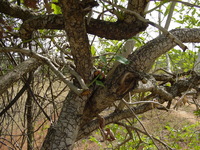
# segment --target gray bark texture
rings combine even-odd
[[[164,35],[161,35],[143,46],[139,48],[127,57],[130,62],[128,65],[120,64],[113,70],[109,73],[104,83],[105,87],[89,87],[90,93],[85,95],[78,95],[71,91],[66,96],[57,122],[53,123],[49,129],[41,149],[44,150],[72,150],[75,142],[88,135],[99,127],[98,119],[94,120],[95,117],[105,109],[113,105],[113,103],[122,99],[128,92],[140,90],[140,82],[142,85],[147,87],[142,90],[150,91],[155,94],[159,94],[162,99],[161,103],[169,101],[180,93],[186,90],[190,85],[190,88],[194,87],[200,83],[200,77],[194,73],[195,78],[192,78],[187,81],[182,81],[178,82],[168,89],[162,89],[156,86],[151,82],[152,78],[148,73],[157,58],[168,51],[176,45],[174,40]],[[134,36],[138,33],[145,30],[148,25],[138,19],[132,14],[125,12],[123,20],[118,20],[115,22],[110,22],[97,19],[91,19],[89,26],[86,22],[86,16],[96,3],[91,6],[90,0],[81,1],[77,0],[59,0],[59,5],[62,11],[62,15],[36,15],[29,11],[24,10],[19,7],[12,6],[7,2],[3,0],[0,0],[0,12],[23,20],[19,33],[22,39],[29,40],[32,38],[32,33],[38,29],[54,29],[65,30],[69,44],[76,72],[80,75],[87,85],[91,82],[93,75],[93,63],[88,36],[88,33],[104,38],[116,40],[128,39]],[[45,62],[41,62],[40,58],[35,56],[36,58],[30,58],[20,64],[10,72],[0,78],[0,94],[6,90],[12,84],[19,79],[25,74],[32,71]],[[182,42],[200,42],[200,29],[176,29],[176,30],[169,31]],[[105,123],[107,124],[127,118],[132,117],[131,110],[127,109],[120,112],[114,112],[105,118]],[[129,0],[127,9],[136,12],[142,16],[148,1],[144,0]],[[152,109],[153,109],[151,104],[144,104],[136,107],[132,107],[132,109],[136,114],[140,114]],[[30,56],[31,57],[31,53],[29,53],[25,50],[4,48],[0,48],[0,52],[6,52],[7,50],[20,52]],[[79,87],[78,83],[75,79],[74,84]],[[158,76],[154,76],[155,79],[160,77]]]
[[[87,35],[85,23],[84,24],[86,12],[84,12],[84,8],[79,5],[79,1],[69,0],[61,0],[60,2],[63,13],[63,20],[70,20],[70,22],[65,22],[65,26],[64,28],[67,34],[69,40],[70,46],[76,67],[77,74],[78,72],[87,84],[89,83],[93,66],[88,37]],[[69,149],[69,150],[73,148],[75,142],[78,135],[79,130],[83,112],[87,100],[87,96],[78,96],[74,93],[70,92],[66,98],[61,113],[57,122],[55,126],[49,130],[47,135],[46,140],[43,145],[42,149],[50,149],[54,150]]]
[[[138,49],[128,57],[130,64],[126,65],[120,64],[113,73],[108,76],[105,82],[105,88],[98,88],[95,92],[89,99],[85,106],[84,111],[81,115],[82,119],[80,127],[78,134],[77,132],[74,133],[78,136],[74,140],[76,141],[88,135],[93,131],[98,128],[98,120],[92,121],[92,119],[98,115],[102,111],[106,108],[110,106],[116,101],[122,98],[127,92],[123,90],[122,86],[120,83],[120,79],[124,77],[127,72],[131,72],[133,75],[129,80],[129,84],[124,88],[129,91],[133,90],[137,87],[137,83],[145,78],[145,75],[142,73],[147,73],[150,69],[157,58],[168,51],[177,44],[171,39],[163,35],[162,35],[149,42],[144,46]],[[178,37],[182,42],[200,42],[200,29],[177,29],[170,32],[174,34],[174,35]],[[162,95],[164,99],[171,99],[176,95],[186,90],[192,82],[194,87],[200,83],[200,78],[198,75],[195,80],[188,81],[184,83],[179,83],[171,89],[170,93],[173,93],[172,97],[168,98],[166,95]],[[107,124],[111,123],[115,121],[118,121],[125,118],[132,117],[129,109],[125,111],[120,113],[117,112],[112,114],[105,118]],[[140,106],[133,108],[134,112],[137,114],[143,113],[153,108],[150,104],[145,104]],[[69,116],[69,113],[64,113],[63,116]],[[66,118],[61,121],[65,122]],[[67,120],[71,123],[73,121]],[[67,102],[70,99],[66,99]],[[74,110],[73,114],[76,114]]]
[[[23,75],[28,73],[32,71],[33,70],[37,69],[41,64],[38,60],[34,58],[29,58],[31,59],[28,59],[17,66],[12,70],[8,73],[0,77],[0,94],[1,94],[10,87],[13,83],[17,81],[21,78],[22,78]]]

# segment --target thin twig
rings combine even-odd
[[[48,58],[44,56],[34,52],[32,52],[26,49],[16,48],[0,47],[0,53],[1,51],[4,52],[20,52],[27,55],[35,58],[38,59],[38,60],[43,62],[49,66],[49,67],[60,79],[61,80],[74,92],[78,95],[80,95],[83,91],[85,89],[81,89],[77,87],[73,84],[74,83],[70,81],[66,79],[66,78],[55,66]]]
[[[136,18],[143,22],[151,25],[157,28],[162,31],[165,35],[172,39],[174,42],[178,44],[180,48],[184,51],[187,49],[187,45],[186,47],[179,39],[169,32],[164,28],[157,24],[146,19],[139,14],[131,10],[125,9],[127,8],[122,8],[122,7],[112,3],[112,2],[105,0],[103,0],[103,1],[108,3],[113,6],[125,12],[127,12],[134,15]]]
[[[161,108],[167,111],[169,111],[169,109],[168,109],[158,102],[154,101],[139,101],[135,102],[132,103],[130,102],[125,102],[129,105],[133,105],[145,103],[149,103],[159,105],[161,106]],[[157,108],[153,106],[153,105],[151,106],[155,108]]]
[[[89,89],[87,85],[85,83],[82,77],[73,69],[65,59],[63,54],[61,51],[61,57],[63,62],[66,66],[67,68],[67,72],[71,74],[76,77],[76,78],[80,84],[81,85],[82,89],[86,90]]]
[[[145,132],[135,127],[127,125],[123,123],[119,122],[114,122],[117,124],[125,127],[126,128],[132,129],[140,132],[143,134],[147,135],[147,136],[149,135]],[[172,148],[164,142],[155,137],[151,135],[153,139],[154,139],[159,142],[167,148],[167,149],[174,150],[173,148]]]
[[[145,15],[155,10],[160,7],[166,3],[168,2],[166,1],[161,1],[161,3],[155,7],[151,9],[144,12],[144,16]]]
[[[119,149],[119,147],[131,140],[133,137],[133,135],[130,129],[130,128],[124,126],[126,129],[129,135],[129,138],[128,138],[121,143],[117,145],[114,149]]]
[[[192,7],[200,8],[200,6],[199,5],[191,4],[191,3],[178,0],[168,0],[168,2],[172,1],[173,2],[177,2],[183,4],[187,6]],[[158,0],[156,1],[161,1],[162,2],[164,0]],[[156,0],[152,0],[154,1]]]
[[[150,138],[154,144],[157,148],[159,150],[159,148],[152,137],[148,132],[144,125],[143,124],[134,112],[131,108],[126,102],[124,99],[121,99],[122,103],[123,101],[124,103],[134,116],[138,121],[146,133]]]

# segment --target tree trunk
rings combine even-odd
[[[80,97],[70,92],[65,101],[58,122],[50,128],[46,138],[42,149],[48,150],[53,149],[72,149],[73,145],[73,142],[75,142],[80,128],[80,123],[82,127],[87,124],[96,116],[107,107],[112,106],[113,102],[120,99],[130,90],[134,89],[137,85],[138,81],[142,80],[145,76],[140,72],[148,72],[157,57],[166,52],[171,48],[176,45],[171,39],[161,34],[161,36],[152,41],[148,43],[144,46],[135,51],[127,58],[130,60],[130,64],[126,65],[120,64],[112,74],[108,76],[104,84],[106,87],[99,87],[87,101],[87,97]],[[184,42],[189,42],[187,37],[191,37],[190,41],[200,41],[199,37],[200,32],[194,31],[196,30],[184,29],[182,30],[178,29],[179,32],[173,31],[171,32]],[[129,78],[129,84],[124,87],[128,90],[123,90],[122,86],[124,86],[120,84],[121,80],[131,71],[131,78]],[[142,107],[146,107],[147,111],[150,108],[145,105]],[[86,100],[87,104],[85,105]],[[82,119],[79,117],[83,117]]]
[[[27,150],[33,150],[34,146],[34,132],[33,115],[32,111],[33,105],[32,101],[33,101],[32,97],[29,91],[28,91],[27,95],[26,106],[27,113],[26,118],[27,116]]]
[[[80,97],[78,96],[74,93],[70,91],[64,102],[58,121],[54,124],[52,124],[48,131],[48,132],[42,147],[42,150],[71,150],[73,147],[77,137],[77,133],[78,134],[82,115],[87,97]]]
[[[83,5],[80,5],[80,1],[75,0],[59,0],[63,13],[64,20],[70,21],[65,24],[65,31],[66,31],[74,61],[76,68],[76,70],[86,83],[89,83],[93,66],[89,42],[87,35],[85,23],[85,18],[84,18],[87,13],[84,9]],[[87,100],[89,95],[87,96],[79,96],[72,92],[69,93],[65,100],[58,120],[56,124],[52,125],[48,132],[47,136],[41,149],[58,150],[71,150],[73,147],[77,137],[79,130],[82,118],[83,111]]]

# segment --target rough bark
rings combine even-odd
[[[21,7],[15,6],[14,6],[3,0],[1,0],[0,3],[0,12],[1,12],[8,15],[25,20],[22,25],[20,30],[20,34],[23,39],[31,39],[32,35],[32,32],[38,29],[58,29],[63,30],[64,28],[64,24],[70,22],[70,20],[68,20],[64,19],[62,15],[37,15],[28,10],[20,8]],[[99,36],[100,37],[108,39],[117,40],[128,39],[132,37],[138,33],[145,30],[147,28],[147,24],[142,22],[141,21],[136,19],[133,15],[127,14],[125,14],[125,16],[124,20],[121,20],[116,22],[112,22],[95,19],[91,18],[89,25],[86,25],[87,31],[87,33]],[[142,0],[137,0],[139,1],[136,6],[137,7],[131,7],[134,4],[131,4],[133,1],[130,2],[130,10],[134,10],[134,11],[139,13],[146,8],[147,2]],[[84,11],[82,14],[85,13]],[[84,19],[87,20],[87,18]]]
[[[146,78],[146,74],[150,69],[156,59],[161,55],[169,50],[176,45],[173,40],[163,35],[143,46],[128,57],[130,64],[128,65],[119,65],[106,79],[104,88],[100,87],[95,90],[89,98],[86,96],[78,96],[72,92],[69,93],[64,101],[61,113],[57,122],[51,126],[43,144],[42,149],[58,150],[63,149],[72,149],[75,141],[87,135],[92,131],[97,128],[97,124],[93,125],[95,122],[91,121],[94,117],[106,108],[112,105],[116,101],[120,99],[130,91],[136,88],[139,81]],[[87,33],[92,34],[109,39],[116,39],[118,40],[131,38],[138,33],[146,29],[147,25],[140,21],[129,13],[125,13],[125,19],[114,22],[109,22],[95,19],[91,19],[89,25],[85,25],[85,15],[88,13],[83,4],[88,1],[70,0],[59,0],[62,9],[63,15],[36,16],[18,7],[13,7],[4,1],[0,0],[0,12],[25,20],[21,28],[20,33],[22,38],[30,39],[33,31],[39,29],[63,29],[66,31],[69,41],[71,50],[74,60],[76,66],[76,70],[87,83],[89,83],[92,69],[93,66],[91,58],[90,49]],[[200,29],[178,29],[171,32],[183,42],[200,42]],[[0,92],[7,88],[10,84],[19,79],[21,75],[32,70],[36,65],[35,61],[32,66],[27,66],[31,64],[30,59],[29,58],[26,62],[27,67],[20,70],[20,64],[17,69],[12,72],[11,82],[4,75],[0,80],[0,85],[5,85]],[[147,4],[147,0],[129,0],[128,5],[128,9],[136,12],[142,15]],[[191,83],[200,84],[195,80],[191,80],[188,82],[178,82],[170,89],[167,90],[175,95],[179,92],[184,91]],[[129,109],[120,114],[114,113],[106,118],[106,123],[108,123],[131,116]],[[145,104],[133,109],[136,113],[142,113],[153,108],[149,105]],[[6,8],[12,11],[6,11]],[[199,81],[199,77],[195,78]],[[5,83],[9,81],[9,84]],[[87,102],[85,107],[86,100]]]
[[[130,64],[126,65],[121,64],[117,67],[115,71],[108,76],[105,82],[105,88],[100,88],[95,92],[94,97],[91,97],[85,109],[83,118],[84,118],[83,124],[89,121],[90,120],[102,111],[107,107],[112,105],[114,101],[120,99],[123,94],[124,93],[117,93],[118,89],[121,89],[120,79],[128,72],[133,72],[134,76],[130,82],[136,82],[130,88],[130,90],[135,88],[137,86],[137,82],[145,77],[146,76],[139,73],[142,72],[147,73],[151,68],[155,60],[160,56],[168,51],[177,44],[170,39],[170,38],[163,35],[162,35],[147,43],[146,44],[129,55],[128,59],[130,62]],[[171,33],[178,37],[182,42],[200,42],[200,30],[198,29],[175,29],[177,30],[172,30]]]
[[[65,21],[65,26],[64,28],[67,34],[68,40],[70,44],[70,47],[74,62],[76,66],[76,70],[81,76],[87,84],[89,81],[89,77],[91,76],[91,72],[93,68],[93,66],[90,48],[89,42],[86,30],[85,20],[85,16],[87,13],[85,12],[83,7],[80,7],[83,5],[78,4],[81,2],[74,0],[76,1],[70,0],[66,1],[62,0],[64,1],[60,1],[62,10],[63,12],[63,17]]]
[[[70,0],[61,0],[60,2],[63,13],[64,20],[66,20],[65,25],[65,29],[70,44],[71,52],[73,56],[75,65],[76,65],[76,69],[77,73],[79,73],[86,83],[90,83],[90,78],[93,67],[92,59],[90,50],[89,41],[87,35],[85,24],[85,20],[84,18],[86,14],[81,6],[78,1]],[[77,137],[80,125],[82,119],[82,115],[85,105],[88,96],[79,96],[72,92],[70,92],[66,98],[59,117],[57,123],[50,128],[43,144],[42,149],[59,150],[71,150],[73,147]]]
[[[29,91],[28,90],[26,102],[26,107],[25,105],[27,112],[27,116],[26,114],[27,122],[27,150],[33,150],[34,148],[34,129],[33,114],[33,100],[31,95]]]
[[[129,39],[138,33],[145,30],[147,28],[147,24],[144,23],[138,20],[128,23],[124,21],[110,22],[91,18],[89,25],[86,25],[87,31],[87,33],[95,35],[100,37],[103,38],[115,40]],[[58,29],[63,30],[64,28],[64,23],[67,23],[71,21],[67,20],[64,20],[62,15],[48,15],[42,16],[43,15],[35,17],[34,17],[24,22],[21,27],[20,32],[22,38],[26,39],[30,39],[33,31],[37,30],[38,29]],[[87,19],[88,18],[84,19],[87,20]]]
[[[170,87],[166,88],[166,91],[161,88],[157,87],[154,87],[154,85],[150,85],[148,88],[148,85],[144,84],[145,88],[141,87],[137,89],[133,90],[134,93],[147,92],[149,91],[156,95],[159,95],[160,99],[159,103],[163,104],[163,103],[167,101],[167,102],[171,101],[174,97],[179,96],[181,96],[181,93],[193,88],[197,89],[196,88],[200,83],[200,75],[194,73],[191,78],[190,78],[187,80],[180,80],[175,83]],[[105,117],[105,123],[106,125],[112,123],[114,123],[123,119],[133,117],[132,114],[129,109],[126,109],[122,111],[115,111],[108,116]],[[98,129],[98,119],[90,121],[89,121],[82,125],[84,126],[80,129],[77,139],[78,140],[87,136],[93,131],[97,129]],[[152,107],[152,104],[141,104],[141,105],[134,107],[132,107],[133,111],[137,114],[141,114],[150,110],[154,109],[154,107]],[[160,77],[156,76],[155,78],[162,81],[168,81],[173,83],[174,82],[173,78],[170,79],[165,77],[161,79]]]
[[[82,112],[84,108],[87,97],[79,97],[75,94],[71,92],[70,92],[66,98],[63,105],[62,110],[59,117],[58,121],[50,127],[47,134],[44,142],[42,146],[41,150],[68,150],[73,149],[73,147],[77,137],[82,116]]]
[[[128,3],[127,9],[136,12],[142,16],[144,16],[144,11],[149,1],[150,0],[129,0]],[[133,22],[137,19],[128,13],[124,13],[126,14],[125,19],[126,22]]]
[[[28,59],[17,66],[12,70],[6,74],[0,77],[0,94],[2,94],[7,89],[15,82],[19,80],[23,75],[35,69],[41,65],[41,64],[38,60],[34,58],[29,58],[31,59]]]
[[[96,91],[94,96],[90,98],[90,100],[87,105],[83,114],[85,121],[81,124],[85,126],[79,130],[77,137],[81,136],[86,136],[90,132],[97,128],[95,127],[91,127],[87,129],[85,128],[91,123],[90,120],[107,107],[117,100],[120,96],[116,91],[117,88],[120,88],[120,84],[118,84],[120,77],[127,71],[134,71],[134,69],[141,71],[148,72],[154,62],[154,60],[162,54],[169,50],[176,44],[171,41],[168,37],[162,35],[157,38],[149,42],[144,46],[135,51],[134,53],[129,56],[129,60],[132,62],[128,65],[119,65],[115,72],[108,77],[106,83],[106,88],[100,88]],[[75,95],[71,94],[72,96],[67,97],[59,120],[58,125],[52,126],[49,133],[51,138],[45,138],[48,139],[47,145],[46,147],[50,147],[48,143],[52,145],[51,140],[63,143],[60,144],[64,144],[61,139],[59,141],[60,136],[56,137],[55,134],[50,134],[56,131],[58,135],[64,134],[65,128],[62,128],[61,123],[63,126],[63,120],[68,120],[66,122],[70,123],[69,119],[71,115],[71,119],[75,121],[69,124],[68,125],[68,133],[73,133],[79,129],[77,128],[71,128],[72,124],[80,124],[80,119],[81,113],[75,113],[74,109],[79,108],[82,110],[84,107],[82,101],[84,101],[88,98],[80,98]],[[200,42],[200,29],[176,29],[171,32],[178,37],[178,38],[184,42]],[[188,88],[188,86],[193,87],[189,84],[193,83],[192,85],[196,86],[200,81],[198,76],[197,80],[192,80],[185,82],[181,81],[176,84],[170,89],[168,90],[169,92],[173,91],[172,94],[175,95],[182,92]],[[148,110],[148,106],[144,105],[143,109],[140,108],[140,111]],[[129,115],[125,116],[121,115],[121,118],[118,114],[115,118],[120,119],[124,117],[129,117]],[[74,137],[71,141],[78,140]],[[65,141],[64,136],[61,138]],[[136,78],[136,80],[140,80],[140,78]],[[167,80],[172,81],[172,80],[167,78]],[[110,123],[109,118],[107,123]],[[145,59],[147,61],[144,64]],[[76,107],[70,107],[74,105]],[[68,123],[64,123],[65,126]],[[69,104],[73,101],[74,103]],[[86,118],[85,116],[90,116]],[[138,110],[134,110],[137,112]]]
[[[105,120],[105,125],[107,125],[111,123],[114,123],[123,119],[130,118],[130,117],[134,117],[130,110],[131,109],[127,109],[119,112],[114,112],[104,118]],[[91,132],[98,129],[99,127],[99,123],[98,125],[99,120],[98,119],[94,119],[96,120],[93,120],[84,125],[79,131],[77,139],[77,141],[81,139],[82,138],[87,137],[90,133],[91,135]],[[148,111],[153,109],[151,104],[142,104],[144,105],[140,105],[137,107],[132,107],[132,109],[135,113],[136,114],[141,114]]]
[[[23,9],[18,6],[14,5],[16,6],[10,4],[10,3],[5,0],[0,0],[0,12],[11,16],[17,18],[19,18],[23,20],[26,20],[34,16],[36,16],[35,14],[26,9]]]

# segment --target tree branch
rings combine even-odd
[[[79,95],[84,91],[82,90],[87,90],[88,88],[89,87],[83,86],[85,89],[80,89],[75,86],[74,85],[71,81],[67,80],[65,76],[58,70],[48,58],[34,52],[29,51],[25,49],[11,48],[0,47],[0,52],[19,52],[32,57],[36,58],[38,60],[43,62],[48,65],[53,72],[65,83],[68,87],[78,95]],[[83,81],[80,78],[81,82]]]
[[[16,5],[17,6],[11,5],[8,1],[2,0],[0,0],[0,12],[11,16],[17,18],[19,18],[23,20],[26,20],[35,16],[37,16],[34,13],[26,9],[22,9],[22,8]]]
[[[109,115],[105,117],[104,116],[105,121],[105,125],[107,125],[111,123],[119,121],[123,119],[132,117],[132,118],[134,117],[131,112],[130,109],[125,109],[125,110],[118,112],[114,112]],[[77,137],[77,140],[79,140],[84,137],[89,135],[91,132],[97,129],[98,129],[99,125],[99,120],[97,119],[86,123],[79,131],[79,133]],[[141,114],[148,111],[153,109],[152,105],[149,103],[145,103],[147,104],[143,104],[136,107],[131,107],[131,108],[135,113],[136,114]]]
[[[87,23],[86,25],[87,33],[99,36],[99,37],[108,39],[117,40],[128,39],[134,36],[138,33],[145,30],[147,28],[147,24],[142,22],[143,21],[136,20],[135,22],[127,23],[123,21],[112,22],[95,19],[91,18],[89,25]],[[21,27],[20,30],[21,37],[25,39],[31,39],[32,33],[34,31],[38,29],[55,29],[64,30],[64,20],[62,15],[47,15],[41,16],[43,15],[35,17],[34,17],[24,22]],[[84,19],[87,20],[87,17]],[[65,21],[66,23],[68,20]]]
[[[184,52],[187,48],[178,38],[169,32],[164,28],[157,24],[146,19],[139,14],[131,10],[126,9],[114,4],[109,1],[105,0],[103,0],[103,1],[108,3],[113,6],[125,12],[127,12],[132,14],[137,17],[137,19],[141,20],[143,22],[151,25],[157,28],[163,32],[166,36],[168,36],[183,49]]]
[[[133,73],[137,71],[144,72],[148,72],[151,68],[154,63],[154,61],[164,53],[165,53],[170,50],[170,49],[176,45],[170,38],[165,36],[166,35],[162,35],[158,37],[147,43],[146,44],[135,51],[130,55],[129,54],[128,60],[131,62],[127,65],[120,64],[115,70],[115,71],[108,76],[107,76],[106,80],[104,84],[105,86],[104,88],[100,88],[96,91],[95,96],[90,98],[90,103],[86,106],[84,114],[84,118],[86,122],[91,119],[102,111],[106,108],[110,106],[117,100],[116,97],[116,89],[120,89],[121,88],[120,83],[120,78],[124,76],[124,74],[128,71],[133,72]],[[176,29],[169,32],[171,32],[176,36],[183,42],[200,42],[200,29]],[[179,86],[180,90],[174,87],[176,91],[170,92],[172,95],[176,95],[178,91],[181,91],[186,89]],[[182,87],[186,87],[190,83],[181,83],[185,85]],[[140,79],[135,78],[133,82],[138,82]],[[137,87],[132,87],[133,89]]]
[[[196,88],[199,84],[200,86],[200,76],[196,74],[194,76],[188,80],[182,81],[184,80],[180,80],[175,83],[172,87],[169,87],[167,91],[154,86],[149,84],[149,88],[145,88],[142,90],[146,92],[148,91],[152,91],[159,96],[161,96],[161,102],[164,103],[165,101],[169,101],[173,99],[173,97],[178,96],[180,96],[180,93],[184,92],[192,88]],[[114,122],[119,121],[123,119],[133,117],[129,108],[124,110],[119,111],[115,111],[103,119],[105,119],[105,125],[107,125]],[[84,124],[84,126],[80,129],[77,140],[89,135],[91,132],[97,129],[98,129],[99,125],[98,122],[98,118],[97,120],[93,120]],[[145,101],[145,103],[135,107],[131,107],[132,111],[136,112],[134,113],[137,114],[141,114],[150,110],[154,109],[156,107],[152,107],[152,102],[151,102]],[[140,90],[139,88],[134,90],[134,92],[141,92],[142,87],[140,85]],[[142,103],[141,101],[140,101],[138,102],[133,103],[131,104]],[[157,102],[153,102],[154,104],[158,105],[158,103]],[[163,97],[166,100],[162,100]],[[105,99],[102,101],[105,102]],[[97,110],[99,111],[98,108],[97,106]],[[92,106],[90,103],[90,107]],[[162,110],[166,110],[168,109],[164,109]],[[159,105],[161,105],[160,102]],[[92,112],[93,111],[89,112],[92,113]]]
[[[41,61],[40,63],[37,59],[33,58],[29,58],[31,59],[28,59],[17,66],[11,71],[4,75],[0,77],[0,94],[2,94],[7,89],[15,82],[20,79],[23,75],[35,69],[41,65]],[[1,52],[1,48],[0,50]]]

